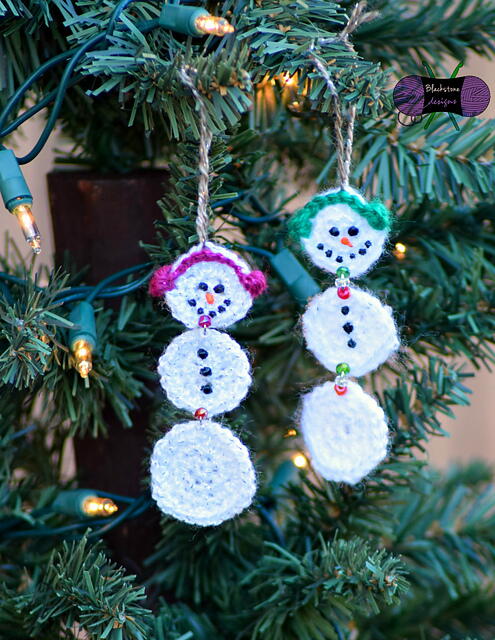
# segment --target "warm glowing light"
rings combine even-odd
[[[111,499],[94,496],[90,496],[84,500],[82,509],[87,516],[110,516],[118,511],[118,507]]]
[[[233,33],[235,29],[225,18],[209,15],[201,15],[196,18],[194,23],[196,28],[200,33],[217,36],[221,37]]]
[[[282,86],[287,87],[293,86],[297,84],[298,80],[297,78],[297,74],[292,75],[292,76],[287,72],[285,73],[280,75],[279,78],[282,85]]]
[[[26,240],[35,254],[39,254],[41,251],[40,233],[31,210],[31,207],[27,204],[21,204],[16,206],[12,209],[12,213],[16,216]]]
[[[304,468],[308,466],[308,461],[306,457],[301,453],[297,453],[292,456],[292,461],[294,465],[298,468]]]
[[[82,378],[87,378],[92,368],[92,347],[90,343],[84,339],[80,339],[75,342],[73,346],[73,351],[76,362],[75,367]]]
[[[297,435],[297,431],[295,429],[291,428],[286,432],[285,437],[294,437]]]
[[[394,247],[394,251],[393,252],[396,258],[400,260],[405,258],[405,255],[407,251],[407,249],[406,245],[400,242],[397,242]]]

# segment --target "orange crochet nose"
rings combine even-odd
[[[205,296],[207,303],[211,305],[212,304],[214,303],[214,298],[213,294],[212,294],[208,292],[208,293],[205,294]]]
[[[352,247],[353,247],[353,245],[351,241],[350,241],[348,237],[344,237],[341,239],[341,243],[347,246]]]

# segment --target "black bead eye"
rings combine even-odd
[[[339,236],[339,232],[340,233],[337,227],[333,227],[329,230],[330,236],[331,234],[334,238],[335,237]]]
[[[352,226],[348,228],[348,235],[352,236],[356,236],[359,232],[359,230],[356,226]]]
[[[196,306],[196,300],[194,299],[189,299],[188,302],[188,304],[192,307]]]
[[[198,286],[199,289],[205,291],[209,290],[208,289],[208,285],[206,283],[202,282],[200,282]]]
[[[223,293],[225,289],[224,285],[220,284],[216,285],[213,289],[215,293]]]

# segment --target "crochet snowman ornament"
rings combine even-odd
[[[396,327],[390,309],[369,293],[350,285],[350,278],[359,276],[366,272],[381,255],[391,224],[391,213],[378,201],[368,202],[355,190],[348,187],[344,189],[334,189],[315,197],[292,217],[289,223],[289,230],[292,237],[300,240],[305,251],[315,264],[328,272],[336,274],[336,285],[311,299],[302,319],[303,331],[308,347],[324,367],[337,374],[334,386],[328,382],[314,389],[302,398],[301,429],[315,468],[325,479],[353,484],[359,482],[387,455],[388,429],[383,411],[372,397],[365,393],[357,383],[348,380],[348,375],[361,376],[375,369],[389,358],[399,345]]]
[[[150,295],[164,299],[174,317],[190,329],[173,339],[159,359],[158,370],[161,384],[169,400],[178,407],[192,413],[195,420],[176,425],[156,443],[151,458],[151,481],[152,495],[163,512],[188,523],[204,526],[216,525],[236,515],[250,505],[256,489],[255,474],[247,448],[229,430],[209,418],[236,408],[247,393],[251,382],[249,361],[243,350],[229,335],[218,330],[226,327],[243,318],[250,309],[253,299],[264,291],[267,282],[262,272],[252,270],[236,253],[209,242],[193,247],[171,265],[162,267],[155,272],[150,283]]]

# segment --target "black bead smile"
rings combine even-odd
[[[326,249],[325,244],[320,242],[316,246],[317,249],[324,252],[327,258],[333,258],[335,262],[341,264],[344,260],[347,257],[352,260],[356,259],[358,257],[355,252],[349,253],[348,256],[344,256],[337,254],[334,257],[334,250],[330,249]],[[361,256],[367,255],[367,250],[372,246],[372,242],[367,239],[362,247],[357,250],[357,253]],[[360,233],[358,227],[350,226],[346,231],[349,236],[356,236]],[[336,237],[340,235],[340,231],[336,227],[332,227],[329,231],[330,235]]]

